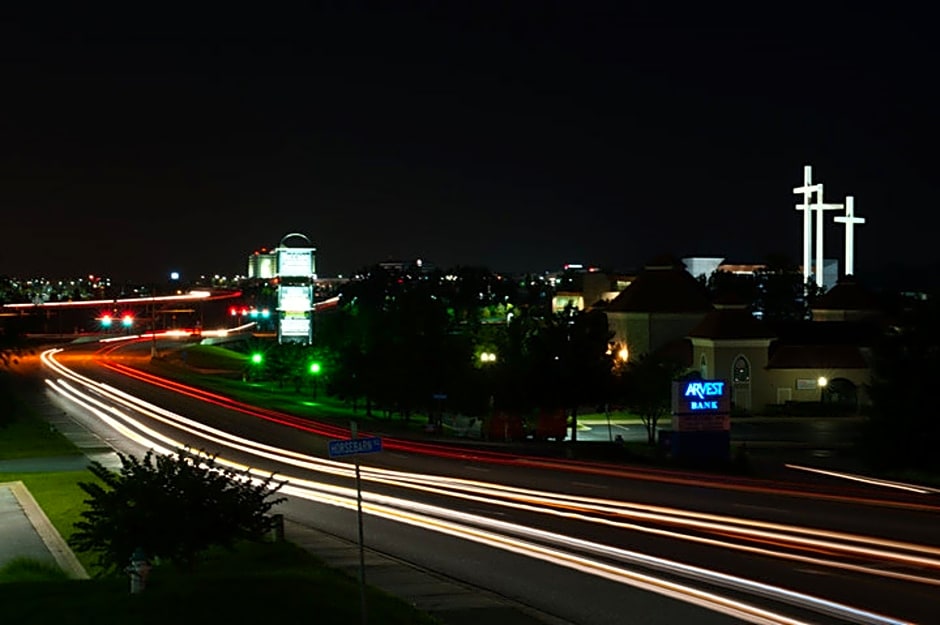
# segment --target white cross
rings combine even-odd
[[[845,224],[845,275],[854,275],[854,240],[853,233],[855,225],[865,223],[865,219],[860,217],[856,217],[854,213],[854,196],[847,196],[845,206],[846,213],[845,216],[835,216],[833,221]]]
[[[804,286],[809,279],[811,266],[812,226],[811,213],[813,209],[810,203],[814,192],[821,192],[821,185],[812,185],[812,166],[807,164],[804,168],[804,182],[803,186],[794,188],[793,193],[803,195],[803,204],[796,204],[796,209],[804,211],[803,263],[803,278]]]
[[[816,283],[819,288],[823,287],[823,260],[824,256],[823,247],[823,211],[828,210],[840,210],[844,208],[843,204],[828,204],[823,202],[823,184],[818,184],[818,191],[817,202],[809,207],[817,211],[816,228],[816,260],[815,269]]]

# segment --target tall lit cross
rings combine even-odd
[[[803,257],[803,283],[806,284],[809,279],[811,267],[812,249],[812,218],[811,214],[813,209],[811,202],[813,192],[820,192],[821,197],[821,185],[812,185],[812,166],[807,164],[804,168],[804,181],[803,186],[794,188],[793,193],[803,195],[803,204],[796,204],[796,209],[804,211]]]
[[[854,213],[854,196],[847,196],[845,206],[846,213],[845,216],[835,216],[833,221],[845,224],[845,275],[854,275],[854,225],[865,223],[865,219],[860,217],[856,217]]]
[[[824,256],[823,247],[823,211],[828,210],[840,210],[844,208],[844,204],[827,204],[823,202],[823,183],[818,185],[818,191],[817,202],[809,207],[816,210],[816,260],[815,269],[816,283],[819,288],[823,287],[823,260]]]

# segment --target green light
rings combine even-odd
[[[251,362],[254,364],[261,364],[263,361],[263,354],[259,353],[254,353],[251,357]]]
[[[311,374],[315,375],[319,375],[321,372],[321,367],[320,363],[316,362],[314,362],[310,364],[309,370]]]

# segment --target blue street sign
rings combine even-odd
[[[329,457],[334,457],[379,452],[382,448],[382,442],[380,437],[372,437],[368,438],[361,438],[341,440],[331,440],[328,444],[328,449]]]

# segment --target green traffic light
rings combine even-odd
[[[263,355],[260,353],[254,353],[251,357],[251,362],[254,364],[261,364],[263,361]]]
[[[309,370],[311,374],[315,375],[319,375],[321,372],[321,367],[320,363],[314,362],[310,364]]]

